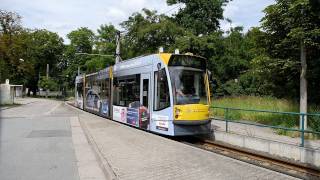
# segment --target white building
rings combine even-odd
[[[22,95],[23,89],[23,85],[10,85],[9,80],[7,79],[5,84],[1,84],[0,87],[0,104],[13,104],[14,102],[14,98],[17,97],[22,97],[23,93]]]

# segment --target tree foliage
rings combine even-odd
[[[307,78],[309,82],[309,88],[310,92],[309,95],[313,101],[319,102],[320,100],[316,94],[320,90],[317,84],[318,79],[320,78],[319,73],[319,69],[318,67],[320,58],[318,53],[320,49],[320,20],[319,11],[307,0],[277,0],[275,4],[269,6],[264,10],[265,16],[262,20],[262,28],[265,32],[264,42],[265,42],[264,48],[266,53],[265,55],[275,60],[272,61],[277,65],[272,68],[275,73],[273,78],[267,80],[274,83],[275,91],[274,91],[277,96],[298,97],[299,89],[299,78],[300,68],[299,64],[300,56],[300,47],[302,42],[305,46],[306,50],[306,56],[309,68],[307,74]],[[278,92],[286,92],[284,94]]]
[[[57,82],[50,77],[47,78],[46,76],[41,76],[39,81],[38,82],[38,86],[39,88],[43,88],[45,90],[57,91],[58,90],[58,86],[59,86]]]
[[[116,38],[115,40],[117,29],[112,25],[102,25],[97,29],[98,35],[97,33],[96,40],[97,38],[95,45],[95,51],[102,54],[106,54],[111,55],[115,53],[116,45]]]
[[[17,13],[1,10],[0,17],[1,26],[0,37],[2,43],[0,43],[0,56],[1,66],[0,71],[2,83],[5,79],[9,79],[16,84],[22,84],[26,87],[35,92],[36,91],[40,73],[43,75],[46,73],[46,64],[49,64],[51,68],[50,75],[53,76],[57,76],[59,72],[56,70],[56,65],[60,58],[64,47],[62,38],[61,38],[55,33],[45,30],[34,30],[26,29],[21,26],[21,18]]]
[[[70,40],[71,42],[71,46],[73,46],[76,50],[77,52],[84,53],[90,53],[92,52],[92,48],[94,44],[95,35],[94,34],[91,30],[85,27],[82,27],[69,33],[67,36]]]
[[[174,16],[179,25],[192,31],[195,35],[204,34],[208,34],[215,31],[219,29],[220,25],[219,21],[223,19],[223,6],[230,1],[228,0],[196,0],[198,1],[190,0],[167,0],[168,5],[173,5],[179,3],[185,4],[185,7],[180,9],[178,13]]]
[[[177,25],[168,17],[164,15],[158,15],[156,11],[152,11],[147,9],[143,9],[141,13],[135,13],[120,25],[128,32],[125,36],[122,44],[124,45],[123,50],[124,58],[132,57],[144,54],[147,54],[157,52],[159,47],[164,47],[164,49],[168,49],[175,41],[178,36],[184,36],[185,30]]]

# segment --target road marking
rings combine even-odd
[[[58,103],[57,105],[47,112],[46,111],[45,115],[49,115],[50,114],[58,108],[62,103]]]

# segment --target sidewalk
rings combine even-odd
[[[29,98],[31,97],[22,98],[18,97],[20,98],[15,98],[14,100],[14,104],[12,105],[4,105],[0,107],[0,111],[3,110],[12,108],[16,107],[20,105],[26,105],[32,103],[41,101],[45,101],[45,99],[37,98]]]
[[[104,172],[110,172],[109,177],[115,179],[294,179],[285,175],[239,161],[193,147],[162,137],[149,133],[109,120],[79,110],[78,114],[80,123],[96,152],[100,157],[101,165],[108,169]]]

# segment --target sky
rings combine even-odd
[[[51,31],[56,32],[68,43],[70,41],[65,37],[68,33],[80,27],[87,27],[94,31],[102,24],[112,24],[119,28],[120,28],[119,23],[127,20],[130,15],[135,12],[141,11],[142,8],[146,8],[156,10],[161,13],[165,13],[169,15],[176,13],[179,8],[177,5],[169,6],[166,4],[166,0],[0,0],[0,8],[9,11],[15,11],[23,17],[22,24],[25,27],[33,29],[47,29]],[[243,26],[246,31],[253,26],[259,26],[259,21],[264,15],[262,11],[266,6],[274,3],[274,0],[233,0],[225,7],[224,16],[232,20],[232,26]],[[221,28],[225,30],[230,28],[230,24],[225,21],[221,21]]]

